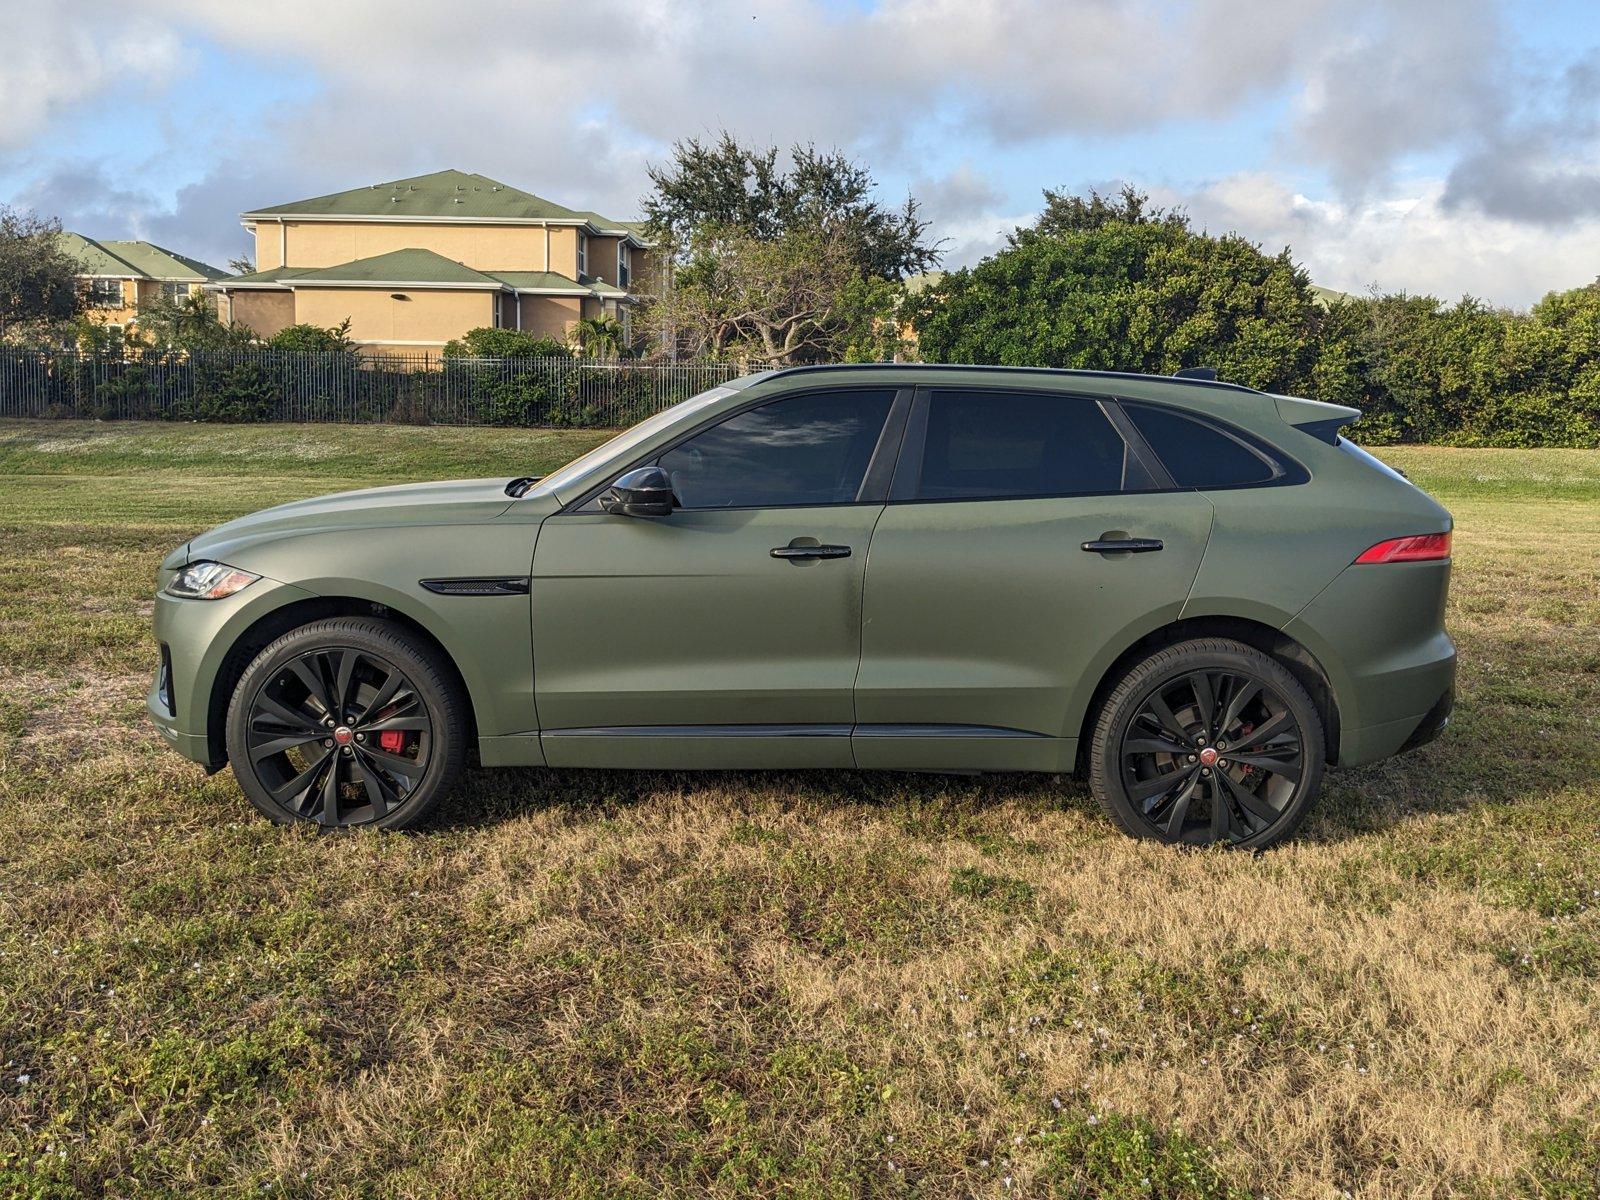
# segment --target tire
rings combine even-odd
[[[326,828],[373,827],[398,830],[416,825],[452,787],[462,771],[467,747],[467,701],[451,668],[434,649],[398,625],[378,619],[341,617],[316,621],[285,633],[260,651],[243,672],[230,701],[226,727],[227,756],[242,790],[257,809],[278,823],[312,822]]]
[[[1097,713],[1089,748],[1089,784],[1099,806],[1123,830],[1133,836],[1177,844],[1223,844],[1260,850],[1290,837],[1305,818],[1320,790],[1326,746],[1321,716],[1306,690],[1281,663],[1251,646],[1222,638],[1201,638],[1166,647],[1137,664],[1115,685]]]

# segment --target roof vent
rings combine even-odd
[[[399,203],[401,198],[397,195],[391,195],[391,203]]]
[[[1211,367],[1192,367],[1180,369],[1174,373],[1174,378],[1214,381],[1218,380],[1218,373],[1216,369]]]
[[[456,197],[453,199],[453,203],[458,204],[465,203],[461,197]]]

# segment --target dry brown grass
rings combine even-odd
[[[1454,507],[1460,531],[1451,624],[1464,652],[1461,715],[1444,741],[1404,760],[1332,776],[1325,803],[1298,843],[1264,856],[1172,852],[1112,835],[1076,784],[1052,779],[756,774],[475,773],[449,820],[418,836],[315,837],[257,822],[226,774],[208,780],[162,747],[138,716],[149,650],[140,609],[152,564],[169,543],[220,515],[173,470],[145,472],[147,523],[119,529],[97,512],[102,484],[58,480],[58,507],[0,511],[0,822],[0,1195],[844,1195],[1332,1198],[1600,1195],[1600,946],[1597,941],[1600,797],[1600,469],[1564,454],[1408,450],[1394,455]],[[64,614],[37,597],[59,562],[76,596]],[[226,504],[248,496],[251,457],[238,453]],[[309,475],[305,493],[338,485]]]

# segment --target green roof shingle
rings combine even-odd
[[[642,225],[610,219],[598,213],[570,208],[479,174],[450,169],[292,202],[249,210],[242,217],[289,216],[496,220],[588,223],[599,229],[628,231],[639,237]]]
[[[576,295],[587,293],[591,290],[586,285],[558,273],[545,271],[494,271],[487,273],[511,288],[521,290],[535,290],[566,291]]]
[[[200,281],[224,278],[228,273],[204,263],[146,241],[106,241],[101,243],[119,258],[142,270],[152,279],[177,281],[181,280]]]
[[[243,216],[288,215],[455,218],[582,221],[585,215],[543,198],[477,174],[448,170],[252,210]]]
[[[75,233],[65,232],[60,236],[63,248],[84,266],[83,274],[168,281],[200,282],[225,278],[226,272],[148,242],[128,240],[94,240]]]
[[[495,290],[502,286],[500,280],[472,269],[427,249],[407,248],[326,268],[299,270],[282,278],[292,279],[296,284],[373,283],[395,284],[408,283],[459,286],[479,286]]]

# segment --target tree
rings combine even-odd
[[[1165,225],[1182,228],[1188,223],[1180,211],[1151,207],[1148,195],[1129,185],[1123,185],[1114,197],[1091,189],[1086,197],[1049,189],[1044,189],[1045,207],[1032,229],[1039,235],[1053,236],[1098,229],[1109,223]]]
[[[796,230],[823,231],[840,238],[857,270],[864,276],[896,280],[938,265],[940,246],[926,240],[928,226],[911,196],[900,209],[887,208],[872,196],[877,186],[869,170],[837,150],[819,151],[811,144],[790,149],[788,170],[778,168],[778,149],[746,147],[725,131],[712,143],[691,139],[675,143],[672,163],[648,168],[654,192],[643,200],[644,213],[655,237],[682,254],[697,232],[712,228],[743,234],[762,242],[775,241]]]
[[[248,254],[244,254],[228,260],[228,269],[236,275],[253,273],[255,269],[254,265]]]
[[[190,351],[238,348],[258,344],[255,334],[244,326],[228,326],[219,319],[214,298],[203,292],[187,295],[176,301],[153,299],[140,303],[136,317],[137,338],[150,348],[165,351]]]
[[[577,321],[573,331],[575,339],[586,357],[603,358],[620,356],[627,348],[620,321],[602,314],[594,317],[585,317]]]
[[[61,221],[0,205],[0,342],[9,339],[27,327],[67,321],[79,311],[82,299],[76,276],[82,267],[63,246]]]
[[[1279,391],[1304,386],[1318,366],[1318,331],[1324,312],[1316,304],[1307,277],[1285,251],[1270,256],[1237,234],[1215,237],[1193,230],[1182,215],[1147,208],[1144,196],[1125,190],[1119,203],[1093,193],[1085,200],[1049,195],[1042,226],[1015,231],[1007,247],[972,269],[953,272],[915,300],[914,316],[920,350],[929,360],[1112,370],[1168,374],[1185,367],[1212,366],[1226,379]]]
[[[907,275],[937,265],[940,255],[913,198],[895,210],[874,199],[875,184],[868,170],[837,151],[822,152],[809,145],[792,148],[787,167],[780,167],[777,148],[748,149],[726,133],[711,144],[692,139],[676,144],[672,164],[649,170],[654,192],[643,203],[653,236],[665,251],[665,263],[645,290],[650,298],[641,322],[668,344],[698,354],[757,358],[774,364],[842,358],[884,344],[883,330],[897,330],[898,289],[893,286]]]

